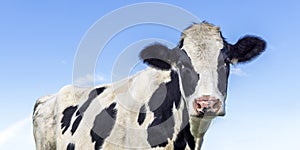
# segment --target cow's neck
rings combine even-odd
[[[203,142],[203,139],[205,134],[209,127],[211,123],[212,119],[208,118],[210,119],[202,118],[194,117],[190,117],[190,128],[191,132],[195,139],[196,144],[196,148],[194,149],[200,149]]]
[[[159,70],[149,67],[133,76],[129,78],[129,86],[124,88],[129,88],[130,94],[134,100],[136,100],[139,102],[145,103],[153,93],[159,86],[161,83],[170,81],[170,71],[163,71]]]

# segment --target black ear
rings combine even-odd
[[[258,37],[254,36],[250,36],[248,35],[238,40],[238,42],[234,45],[229,45],[229,47],[227,55],[229,58],[233,63],[240,62],[246,62],[251,60],[258,56],[265,50],[266,46],[266,42],[262,39]]]
[[[171,69],[171,50],[165,46],[157,43],[146,47],[140,52],[140,57],[143,61],[145,63],[149,65],[158,69],[164,70],[168,70]]]

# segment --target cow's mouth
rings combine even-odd
[[[212,116],[217,116],[219,111],[221,108],[222,104],[220,100],[218,99],[213,98],[209,97],[201,97],[196,99],[195,99],[193,103],[194,110],[196,111],[197,115],[196,115],[197,117]]]

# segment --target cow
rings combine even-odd
[[[250,62],[265,50],[266,42],[258,36],[247,35],[239,39],[236,44],[229,44],[222,35],[220,28],[207,22],[193,24],[184,30],[177,46],[172,49],[158,43],[147,46],[141,51],[139,55],[142,61],[149,66],[145,69],[125,79],[113,83],[87,88],[82,88],[71,85],[63,87],[58,93],[40,98],[35,104],[33,116],[33,127],[37,150],[65,150],[92,149],[96,150],[103,149],[107,150],[128,149],[173,149],[177,150],[190,149],[201,149],[204,136],[209,127],[212,120],[216,117],[225,115],[225,102],[227,93],[228,79],[231,64]]]

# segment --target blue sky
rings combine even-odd
[[[227,41],[233,43],[245,34],[259,35],[267,41],[268,45],[265,53],[253,62],[233,67],[235,71],[230,77],[226,111],[226,116],[215,120],[207,134],[203,148],[207,150],[219,149],[224,150],[263,150],[267,149],[278,150],[284,149],[295,150],[299,148],[300,130],[300,102],[298,98],[300,86],[299,77],[300,65],[298,57],[300,53],[298,46],[300,39],[300,8],[300,3],[296,0],[273,1],[269,0],[249,0],[245,1],[231,0],[213,0],[209,1],[199,0],[192,0],[187,2],[179,1],[155,1],[176,5],[190,12],[201,20],[205,20],[221,27],[222,32]],[[93,1],[84,3],[79,1],[14,1],[2,0],[0,4],[0,58],[1,76],[0,80],[1,86],[0,98],[1,102],[0,149],[6,150],[23,149],[29,150],[34,149],[30,116],[36,99],[44,95],[57,92],[63,86],[72,83],[73,62],[79,44],[84,35],[95,22],[108,13],[123,6],[143,1],[118,1],[109,2]],[[148,38],[158,38],[177,43],[180,33],[176,30],[161,26],[147,24],[131,27],[118,34],[107,44],[97,62],[95,70],[99,82],[109,82],[114,61],[125,48],[136,41]]]

